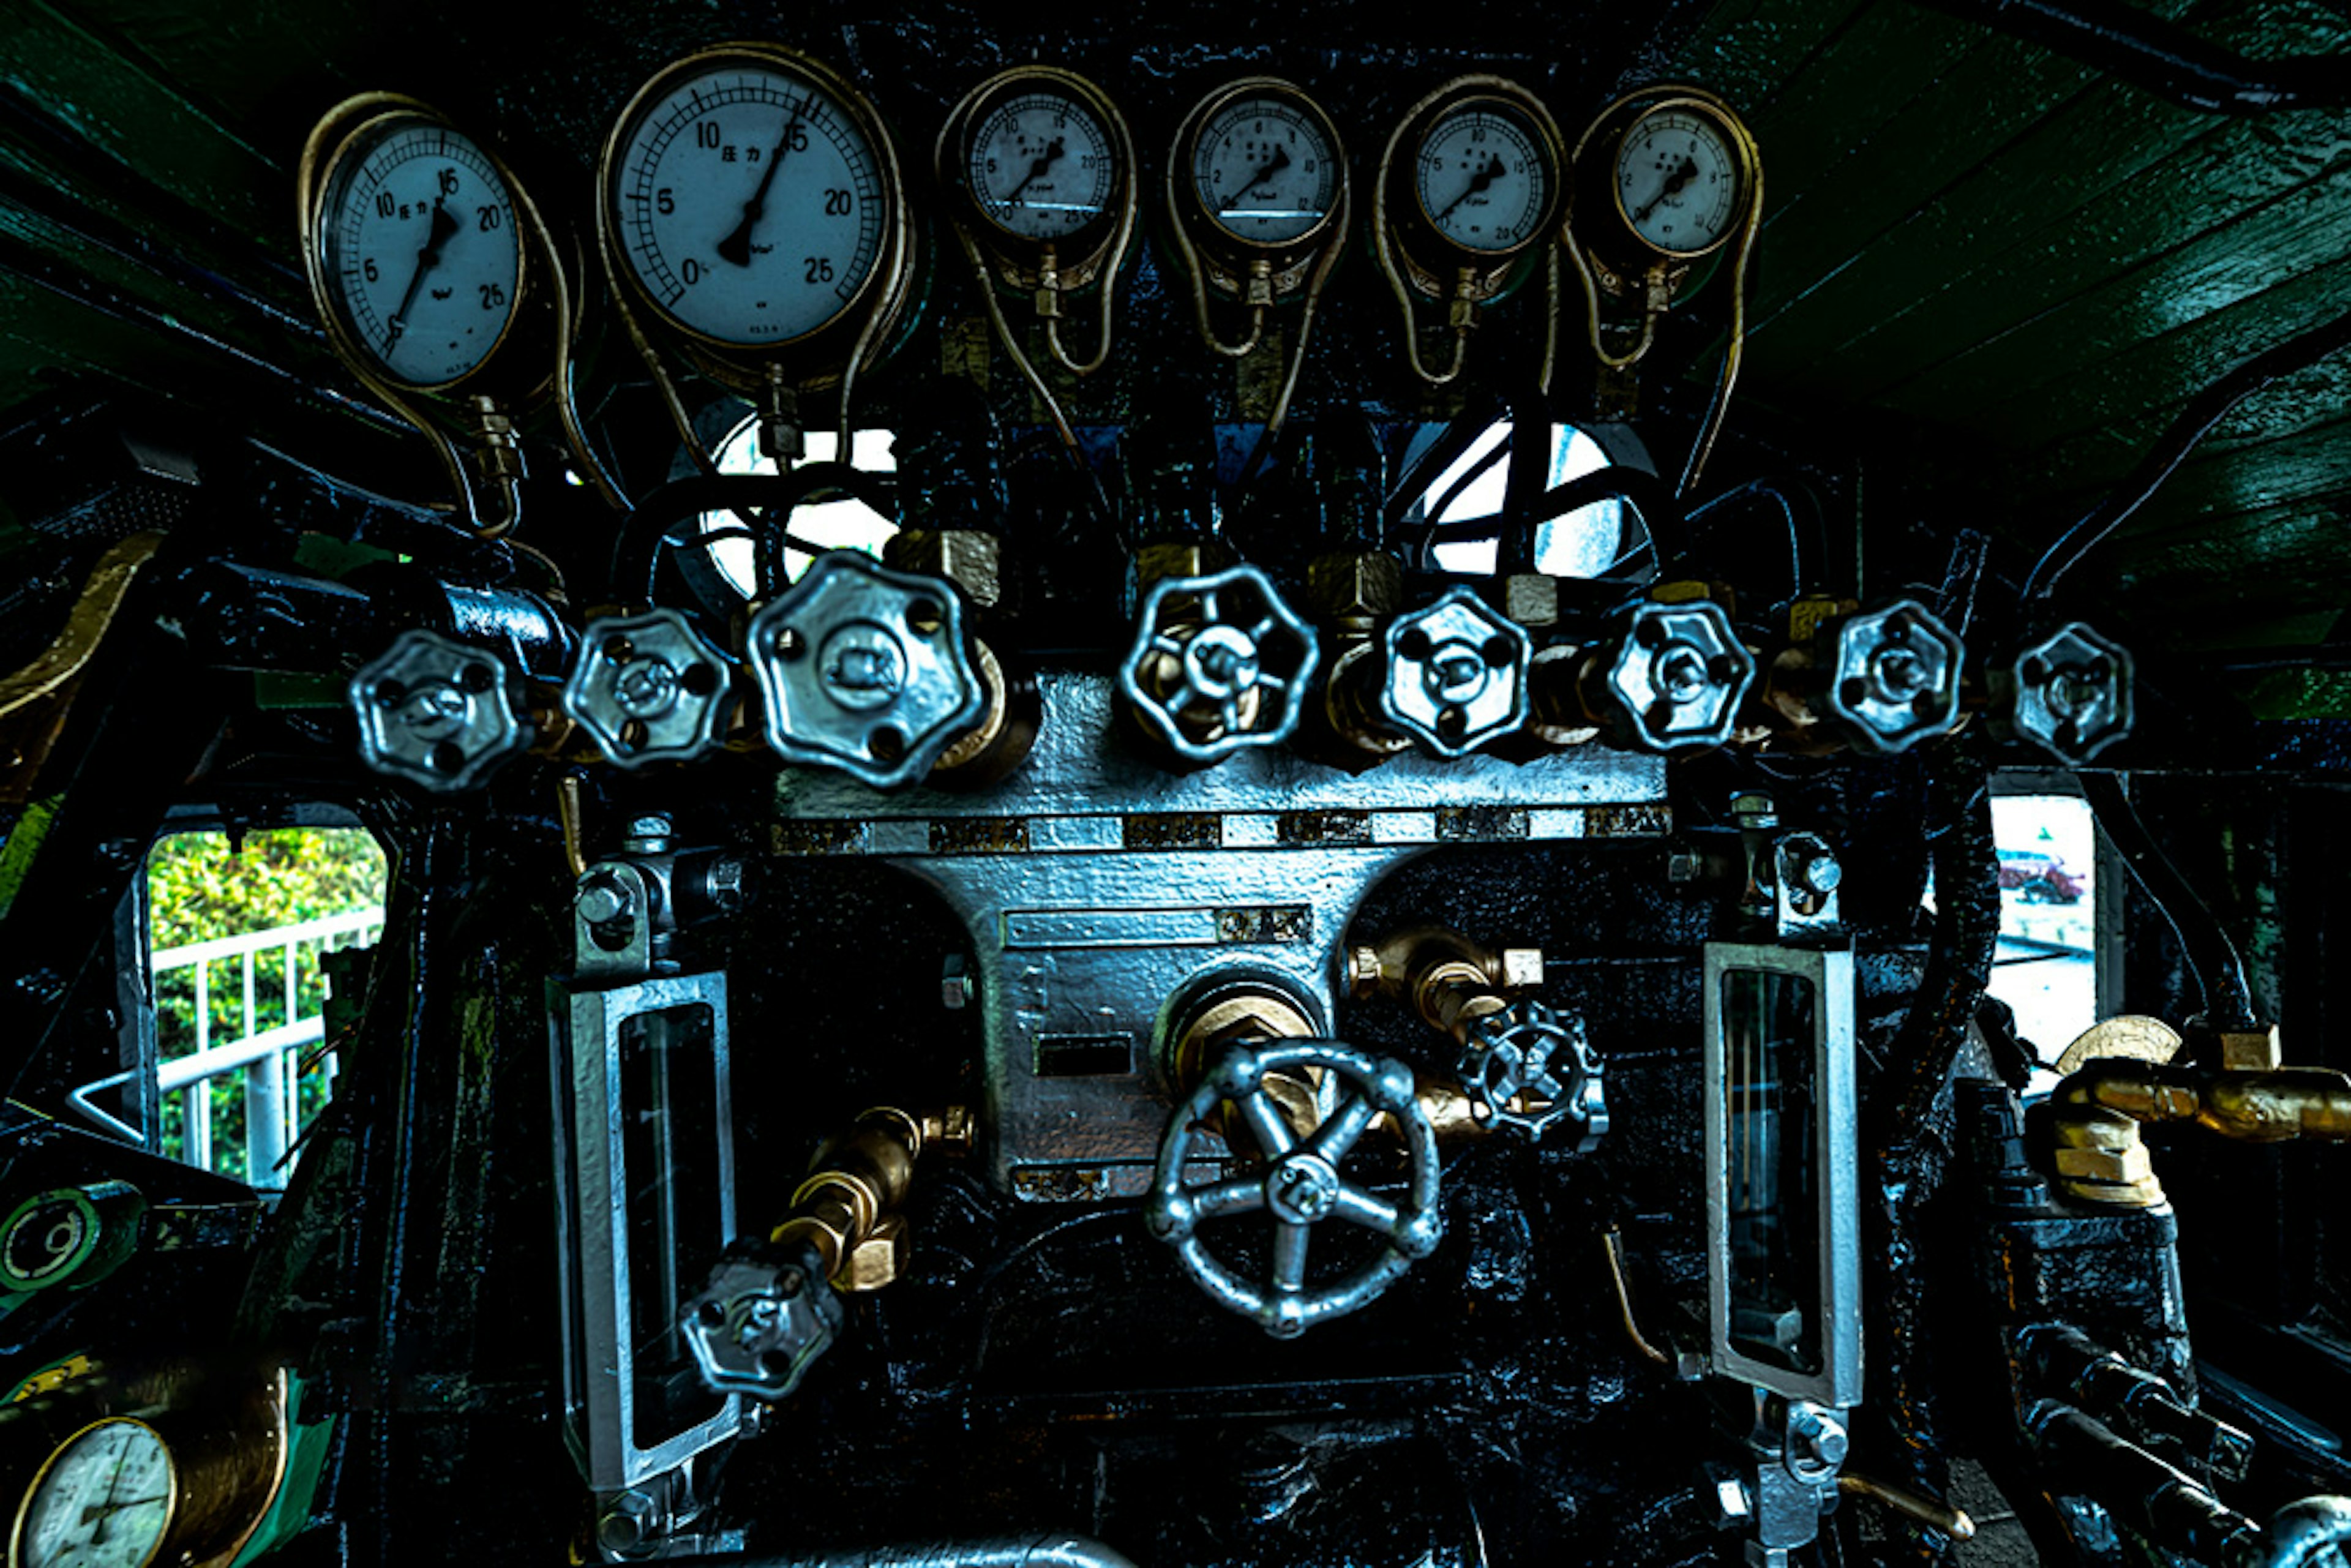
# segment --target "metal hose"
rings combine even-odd
[[[901,1544],[843,1552],[758,1556],[715,1561],[710,1568],[1135,1568],[1131,1560],[1100,1542],[1075,1534],[1051,1533],[1039,1536],[1012,1536]]]

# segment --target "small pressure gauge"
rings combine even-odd
[[[1107,95],[1086,78],[1059,68],[1029,64],[1005,70],[978,84],[951,111],[936,146],[934,171],[952,197],[949,223],[974,272],[997,335],[1065,435],[1074,441],[1057,397],[1036,371],[998,296],[1002,289],[1025,298],[1041,326],[1046,353],[1073,375],[1089,376],[1106,363],[1112,348],[1115,287],[1133,236],[1137,203],[1134,145],[1124,118]],[[1095,289],[1094,352],[1081,359],[1062,340],[1071,296]]]
[[[1687,86],[1658,86],[1628,95],[1608,109],[1581,140],[1574,154],[1579,192],[1571,236],[1622,280],[1638,280],[1661,264],[1670,272],[1726,246],[1743,227],[1760,196],[1760,163],[1753,141],[1736,114],[1715,96]]]
[[[1334,122],[1305,91],[1280,78],[1253,76],[1227,84],[1200,101],[1180,125],[1167,165],[1165,200],[1177,267],[1190,285],[1197,327],[1210,349],[1228,357],[1243,357],[1264,339],[1269,310],[1295,296],[1306,300],[1294,360],[1301,356],[1312,309],[1343,243],[1351,204],[1346,157]],[[1248,312],[1248,335],[1234,341],[1220,334],[1211,319],[1211,298],[1235,303]],[[1286,390],[1268,423],[1278,429],[1288,405]]]
[[[1221,89],[1196,112],[1186,146],[1179,142],[1178,153],[1191,202],[1200,217],[1229,246],[1291,250],[1311,240],[1339,212],[1347,175],[1336,128],[1317,105],[1298,89],[1273,78],[1250,78]]]
[[[320,315],[338,352],[370,378],[411,393],[445,393],[475,389],[512,336],[534,277],[534,256],[518,217],[514,178],[495,156],[425,104],[379,93],[353,100],[322,120],[306,160],[304,256]],[[545,367],[532,366],[528,379],[543,380]]]
[[[1132,147],[1118,112],[1098,88],[1072,72],[1032,65],[1006,71],[980,85],[954,117],[960,132],[943,174],[967,193],[977,216],[1008,245],[1071,246],[1115,222],[1122,203],[1132,203]]]
[[[1374,190],[1373,247],[1405,313],[1406,358],[1415,372],[1431,384],[1442,384],[1460,374],[1469,333],[1483,308],[1525,284],[1560,228],[1567,200],[1565,146],[1553,119],[1534,94],[1505,78],[1471,74],[1447,83],[1420,100],[1401,121],[1385,148]],[[1444,304],[1454,345],[1449,368],[1434,371],[1420,361],[1416,302]]]
[[[51,1452],[20,1503],[12,1532],[9,1568],[143,1568],[155,1561],[178,1511],[181,1481],[172,1454],[161,1436],[142,1420],[111,1416],[88,1425]]]

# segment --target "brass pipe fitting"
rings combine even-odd
[[[2237,1142],[2272,1143],[2301,1138],[2351,1142],[2351,1075],[2334,1070],[2302,1068],[2259,1071],[2216,1071],[2122,1058],[2095,1059],[2062,1082],[2052,1100],[2053,1166],[2066,1194],[2081,1200],[2128,1207],[2151,1207],[2165,1200],[2139,1130],[2145,1124],[2189,1123]]]
[[[864,1112],[850,1128],[821,1145],[791,1200],[791,1212],[770,1234],[778,1246],[805,1242],[815,1249],[832,1285],[842,1291],[872,1291],[890,1283],[904,1271],[912,1238],[899,1211],[911,1189],[915,1161],[927,1146],[961,1154],[971,1147],[971,1124],[967,1107],[953,1106],[919,1115],[886,1105]]]
[[[1477,1019],[1508,1009],[1510,995],[1532,990],[1543,983],[1542,954],[1537,948],[1487,948],[1457,933],[1431,926],[1396,932],[1379,943],[1351,947],[1347,977],[1352,994],[1360,998],[1381,993],[1405,1001],[1423,1020],[1462,1044]]]

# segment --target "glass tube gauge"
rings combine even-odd
[[[818,61],[776,46],[740,42],[694,54],[660,71],[632,98],[605,143],[600,173],[599,235],[630,325],[641,310],[681,340],[695,363],[716,380],[762,399],[762,413],[792,429],[795,388],[852,379],[902,309],[913,268],[909,221],[893,145],[876,111],[847,81]]]
[[[1038,377],[996,298],[998,287],[1027,296],[1043,326],[1046,350],[1061,368],[1081,377],[1101,369],[1111,350],[1115,282],[1133,236],[1136,203],[1134,144],[1124,118],[1100,88],[1073,72],[1046,66],[1023,66],[998,73],[971,90],[951,113],[935,151],[935,173],[956,198],[950,214],[956,235],[976,272],[998,336],[1063,425],[1057,402]],[[1068,297],[1099,285],[1093,354],[1080,360],[1062,341]]]
[[[1439,385],[1459,374],[1468,336],[1482,308],[1522,285],[1559,228],[1566,200],[1564,143],[1548,110],[1530,91],[1503,78],[1477,75],[1456,78],[1422,99],[1406,116],[1387,144],[1374,193],[1374,246],[1378,258],[1405,312],[1408,361],[1422,379]],[[1434,371],[1420,360],[1415,301],[1444,303],[1454,342],[1449,369]]]

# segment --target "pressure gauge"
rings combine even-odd
[[[1210,224],[1230,241],[1252,246],[1295,246],[1329,223],[1337,210],[1346,173],[1337,135],[1330,120],[1310,99],[1286,84],[1259,78],[1237,84],[1211,99],[1200,114],[1186,160],[1192,198]]]
[[[968,131],[961,155],[964,183],[980,216],[1015,242],[1066,242],[1109,221],[1130,172],[1105,99],[1070,73],[1033,68],[1008,73],[991,81],[976,114],[967,117]]]
[[[1522,110],[1503,99],[1480,96],[1446,111],[1428,128],[1414,156],[1413,188],[1422,218],[1437,236],[1462,251],[1483,258],[1516,254],[1548,229],[1558,201],[1559,179],[1555,143],[1548,143]]]
[[[846,82],[816,62],[778,47],[744,43],[695,55],[662,71],[638,92],[622,115],[603,153],[601,219],[609,255],[628,287],[664,322],[695,340],[725,350],[768,350],[805,340],[846,319],[868,295],[882,287],[902,214],[895,159],[877,116]]]
[[[522,305],[529,268],[512,181],[495,157],[426,106],[386,94],[355,101],[361,118],[320,123],[329,141],[313,202],[306,186],[306,259],[321,311],[336,348],[360,369],[398,389],[417,392],[443,392],[476,379],[509,336]]]
[[[155,1429],[137,1419],[110,1416],[84,1427],[54,1450],[35,1479],[17,1512],[11,1541],[9,1568],[144,1568],[154,1561],[171,1528],[178,1503],[179,1478],[172,1453]]]
[[[1290,371],[1268,421],[1269,431],[1280,429],[1314,308],[1345,236],[1350,197],[1346,159],[1334,123],[1304,91],[1280,78],[1250,77],[1227,84],[1200,101],[1179,126],[1166,170],[1166,204],[1179,272],[1190,283],[1197,327],[1211,350],[1226,357],[1243,358],[1265,340],[1268,309],[1294,295],[1305,299]],[[1248,310],[1249,333],[1235,342],[1221,337],[1210,319],[1210,298],[1231,300]]]
[[[1626,119],[1606,152],[1612,211],[1635,242],[1666,257],[1688,258],[1708,254],[1729,239],[1746,216],[1755,183],[1752,144],[1735,118],[1718,101],[1685,90],[1639,108]]]
[[[1565,145],[1550,113],[1531,92],[1502,77],[1471,74],[1446,83],[1414,106],[1389,139],[1374,189],[1373,249],[1402,308],[1406,329],[1402,348],[1414,372],[1431,385],[1451,382],[1464,368],[1468,336],[1483,308],[1514,291],[1536,271],[1536,260],[1558,232],[1566,204]],[[1448,367],[1436,371],[1421,361],[1416,302],[1442,302],[1453,343]],[[1546,339],[1540,381],[1547,387],[1552,353]]]

